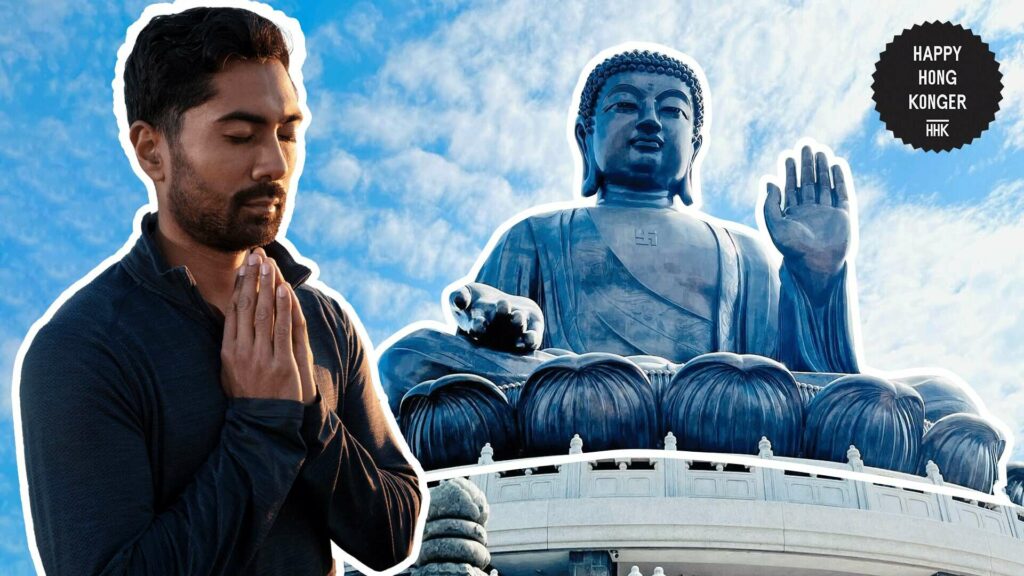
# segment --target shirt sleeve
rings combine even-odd
[[[19,384],[25,465],[32,522],[39,554],[47,574],[241,574],[267,534],[302,465],[306,451],[300,432],[303,407],[298,402],[282,400],[234,399],[229,402],[218,444],[176,501],[164,510],[155,510],[154,464],[149,458],[146,409],[130,364],[118,358],[117,345],[50,327],[39,332],[26,355]]]
[[[341,350],[343,380],[339,387],[337,405],[330,406],[322,393],[314,404],[306,407],[303,434],[309,449],[309,455],[299,477],[300,486],[318,502],[323,502],[332,541],[368,568],[380,571],[396,565],[410,555],[422,497],[420,480],[410,461],[403,453],[404,441],[395,435],[385,414],[386,406],[373,381],[371,367],[363,343],[345,314],[333,300],[323,297],[331,315],[336,319],[335,338]]]

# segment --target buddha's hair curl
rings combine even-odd
[[[589,75],[581,95],[577,120],[583,124],[587,132],[592,134],[594,129],[594,119],[598,96],[607,80],[616,74],[628,72],[646,72],[672,76],[680,79],[690,88],[693,98],[693,139],[695,143],[699,141],[704,118],[704,98],[701,84],[692,68],[677,59],[657,52],[635,50],[617,54],[605,60],[594,68]]]

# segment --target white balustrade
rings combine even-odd
[[[763,500],[870,510],[962,525],[1013,538],[1024,539],[1024,508],[1013,505],[981,504],[933,492],[818,474],[803,473],[774,467],[729,465],[709,459],[687,460],[676,458],[635,458],[617,457],[508,472],[483,474],[470,477],[484,492],[491,504],[552,499],[633,497],[706,498],[740,500]],[[865,466],[856,447],[852,445],[847,453],[847,463],[813,461],[814,465],[825,468],[841,469],[944,486],[941,472],[934,462],[927,463],[925,478]],[[758,457],[786,463],[807,464],[812,461],[775,457],[769,439],[763,437],[758,444]],[[577,435],[570,442],[568,454],[583,454],[584,439]],[[481,452],[480,464],[493,464],[493,450],[487,444]],[[670,433],[664,439],[665,451],[677,451],[677,438]]]

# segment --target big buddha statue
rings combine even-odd
[[[814,439],[812,447],[800,444],[805,407],[777,408],[800,400],[792,373],[859,374],[851,314],[851,207],[849,176],[823,152],[804,147],[797,158],[786,158],[783,188],[768,182],[763,210],[765,228],[782,261],[770,257],[768,245],[754,229],[713,219],[691,207],[698,193],[694,178],[707,137],[708,93],[701,72],[681,59],[657,52],[632,50],[615,54],[592,67],[580,94],[573,132],[582,164],[582,196],[596,201],[520,218],[497,235],[472,281],[451,291],[449,302],[458,327],[454,334],[430,327],[409,332],[382,351],[379,367],[392,410],[402,419],[403,397],[436,395],[440,384],[459,381],[474,391],[452,396],[458,402],[531,379],[543,365],[579,371],[594,363],[615,366],[629,358],[641,364],[662,361],[673,368],[715,352],[711,365],[726,364],[736,371],[776,370],[787,373],[764,381],[783,382],[773,406],[794,422],[792,455],[828,452],[833,444],[845,455],[851,438]],[[905,429],[868,434],[880,442],[894,435],[908,439],[899,469],[916,471],[925,418],[924,401],[909,384],[865,377],[856,384],[842,383],[822,403],[840,403],[853,394],[856,405],[884,411],[899,405],[899,419],[884,413],[863,416],[864,421],[905,421]],[[680,409],[658,406],[662,394],[635,394],[636,405],[652,404],[650,415],[624,417],[623,423],[651,419],[653,429],[639,432],[656,440],[676,415],[660,413]],[[828,435],[849,425],[832,417],[848,408],[807,408]],[[709,378],[677,373],[675,386],[703,386]],[[939,385],[941,400],[969,401],[955,386]],[[518,410],[518,433],[526,442],[531,422]],[[633,401],[621,394],[607,406],[623,406]],[[719,411],[743,402],[742,394],[732,404],[716,400]],[[579,410],[589,401],[577,400],[568,411]],[[689,372],[706,370],[704,359]],[[552,414],[551,418],[571,418],[573,414]],[[552,379],[538,375],[537,386]],[[455,440],[434,438],[434,445]]]
[[[596,204],[535,215],[519,220],[500,237],[473,282],[452,293],[450,301],[460,329],[455,336],[425,328],[390,346],[380,363],[393,408],[412,384],[452,373],[475,373],[499,383],[520,376],[548,355],[534,351],[551,348],[574,351],[656,356],[681,363],[704,353],[719,351],[756,354],[778,359],[795,371],[857,373],[846,290],[851,223],[844,174],[822,154],[803,148],[799,171],[795,159],[787,159],[785,191],[770,184],[764,213],[771,238],[784,259],[777,269],[755,231],[739,226],[721,226],[697,211],[676,209],[673,200],[677,197],[687,206],[693,203],[694,166],[705,140],[706,92],[691,67],[674,58],[650,52],[627,52],[610,57],[591,71],[582,92],[574,132],[583,167],[582,196],[596,198]]]

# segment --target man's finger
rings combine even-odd
[[[839,165],[834,165],[832,168],[832,175],[834,183],[835,196],[834,201],[834,205],[838,208],[845,210],[849,210],[849,201],[848,192],[845,183],[843,173]]]
[[[796,189],[797,185],[796,178],[796,166],[794,158],[786,158],[785,165],[785,170],[786,174],[785,181],[785,207],[787,210],[791,207],[799,204],[799,197]]]
[[[289,285],[284,284],[290,296],[292,304],[292,327],[291,331],[292,337],[292,350],[299,372],[303,403],[308,404],[312,403],[317,396],[315,383],[313,379],[312,369],[313,359],[308,337],[307,324],[296,293]]]
[[[799,185],[799,196],[801,204],[812,202],[814,191],[814,165],[812,152],[810,146],[804,146],[801,152],[801,179]]]
[[[222,342],[222,347],[230,343],[234,342],[237,336],[237,311],[236,309],[248,264],[244,261],[236,273],[234,289],[231,301],[225,312],[225,318]]]
[[[292,298],[287,284],[277,284],[275,291],[275,316],[273,336],[273,355],[280,360],[286,360],[285,356],[290,356],[292,352],[292,321],[293,317],[292,306]]]
[[[254,338],[253,321],[258,287],[259,271],[262,258],[256,254],[250,254],[247,258],[247,264],[244,277],[236,306],[237,317],[236,322],[236,342],[241,349],[246,350],[251,348]]]
[[[815,190],[815,201],[820,204],[824,198],[825,202],[830,202],[831,190],[832,187],[829,178],[829,165],[826,155],[822,152],[818,152],[815,156],[815,161],[817,174],[817,178]]]
[[[273,355],[273,334],[275,299],[274,292],[275,275],[273,259],[267,258],[261,263],[259,278],[259,292],[257,296],[253,322],[254,330],[254,352],[261,356],[268,357]]]

